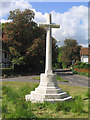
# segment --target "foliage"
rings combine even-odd
[[[29,55],[33,57],[33,56],[37,56],[41,54],[42,56],[45,55],[45,41],[40,39],[40,38],[36,39],[35,39],[31,47],[27,49],[27,50],[26,54]],[[43,55],[43,53],[44,53],[44,54]]]
[[[85,63],[80,62],[82,61],[77,61],[75,66],[73,67],[76,68],[87,68],[88,65]]]
[[[53,67],[53,69],[60,69],[60,63],[55,63]]]
[[[14,72],[13,69],[14,68],[0,68],[0,71],[2,71],[2,75],[4,75],[4,74],[9,76],[10,75]]]
[[[33,20],[35,16],[35,14],[32,10],[26,9],[23,11],[18,10],[20,9],[15,9],[17,10],[10,11],[10,14],[8,18],[12,20],[13,21],[9,23],[5,23],[2,27],[3,27],[2,31],[3,35],[3,42],[6,46],[8,49],[9,53],[9,57],[12,64],[17,64],[21,65],[22,63],[22,62],[26,64],[27,69],[30,69],[35,70],[37,68],[38,71],[43,69],[40,68],[45,68],[41,66],[44,66],[45,53],[45,49],[46,41],[45,43],[46,30],[42,28],[39,28],[37,24]],[[53,41],[53,46],[52,44],[53,52],[53,63],[55,63],[56,62],[57,52],[56,40],[53,38],[52,37]],[[21,61],[21,57],[23,57],[26,59],[22,59]]]
[[[28,9],[25,9],[25,10],[21,12],[21,10],[17,9],[16,10],[10,11],[10,15],[9,15],[8,19],[12,19],[14,21],[12,22],[17,22],[17,23],[21,22],[24,23],[31,22],[31,21],[34,17],[35,13],[32,11]],[[19,19],[20,18],[22,19]]]
[[[2,107],[3,105],[2,109],[3,107],[2,112],[2,116],[3,120],[5,118],[30,118],[28,119],[32,118],[30,119],[35,119],[36,117],[33,113],[30,106],[31,106],[31,103],[29,102],[25,102],[25,100],[23,98],[22,94],[19,94],[19,92],[17,92],[13,89],[12,89],[9,87],[3,86],[2,88],[4,96],[5,95],[3,100],[2,101]],[[29,92],[27,90],[30,90],[30,86],[29,89],[27,88],[29,87],[23,87],[25,88],[24,92],[23,90],[23,88],[19,91],[22,91],[23,91],[23,95],[24,94],[26,94]],[[13,105],[14,107],[11,111],[10,106],[11,106]]]
[[[80,58],[80,50],[81,46],[79,46],[76,40],[70,39],[65,39],[64,44],[64,46],[59,48],[58,62],[62,62],[62,65],[65,67],[67,67],[71,65],[72,64],[72,60],[79,60]]]
[[[12,62],[13,66],[15,64],[21,65],[24,65],[25,63],[25,59],[24,61],[25,57],[23,56],[22,56],[18,58],[13,58],[11,62]]]
[[[82,62],[77,60],[76,63],[76,65],[80,65]]]
[[[10,11],[10,14],[8,19],[12,19],[12,22],[8,23],[5,23],[3,27],[3,39],[4,45],[5,43],[8,48],[10,53],[9,59],[10,57],[11,62],[13,58],[17,58],[18,60],[16,60],[17,64],[20,57],[25,56],[26,58],[27,49],[30,49],[32,47],[33,41],[34,41],[39,38],[41,39],[45,36],[42,35],[45,33],[45,30],[40,28],[39,29],[37,25],[34,21],[33,23],[34,15],[35,15],[34,12],[28,9],[27,9],[23,11],[19,11],[21,10],[17,9],[13,11]]]

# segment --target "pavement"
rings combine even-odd
[[[58,84],[62,84],[76,86],[82,86],[86,87],[87,86],[88,88],[88,82],[90,78],[90,77],[85,76],[81,75],[74,74],[69,70],[54,70],[54,74],[55,73],[61,77],[62,78],[66,80],[68,80],[68,82],[64,82],[58,81]],[[28,76],[24,76],[11,78],[4,78],[0,79],[0,82],[10,81],[25,82],[34,82],[38,83],[41,81],[39,80],[34,79],[32,78],[37,77],[40,75],[32,75]]]

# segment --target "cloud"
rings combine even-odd
[[[9,20],[1,19],[0,22],[1,23],[11,22],[13,20]]]
[[[52,32],[52,36],[56,39],[58,43],[56,43],[60,46],[64,44],[64,40],[67,39],[76,39],[78,43],[79,44],[85,47],[86,46],[88,46],[88,7],[82,5],[80,6],[75,6],[71,8],[66,12],[65,12],[62,14],[58,12],[52,11],[51,10],[52,18],[52,22],[60,25],[60,28],[58,29],[53,29]],[[38,23],[41,22],[41,23],[45,23],[47,20],[47,13],[43,14],[41,12],[37,12],[34,8],[35,15],[35,19],[34,21]],[[58,42],[59,41],[61,42]]]
[[[0,17],[3,17],[7,15],[8,14],[10,10],[19,9],[23,10],[27,8],[28,10],[28,8],[31,9],[32,9],[32,7],[27,1],[23,0],[17,0],[14,2],[4,2],[0,3],[0,7],[1,5],[0,9],[1,13],[0,11]]]
[[[60,26],[60,29],[56,30],[54,29],[53,31],[53,35],[56,39],[61,41],[62,42],[58,43],[58,45],[62,45],[64,40],[67,38],[75,39],[77,40],[79,44],[88,44],[88,8],[84,6],[79,6],[77,7],[75,6],[73,7],[66,12],[62,14],[58,13],[54,11],[51,12],[53,17],[53,22],[60,24],[61,28]]]
[[[76,39],[78,43],[84,46],[87,46],[88,42],[88,7],[86,7],[82,5],[80,6],[75,6],[71,8],[66,12],[65,12],[62,14],[58,12],[52,11],[51,10],[52,18],[52,22],[58,24],[60,24],[60,28],[58,29],[53,29],[52,32],[53,37],[58,41],[61,41],[57,43],[59,46],[63,45],[64,40],[68,38],[75,39]],[[7,15],[7,12],[8,14],[10,10],[14,10],[14,9],[18,8],[22,10],[24,10],[26,8],[32,9],[35,13],[35,17],[34,21],[38,23],[41,22],[41,23],[45,23],[47,19],[47,13],[43,14],[40,12],[42,11],[38,12],[33,7],[33,6],[29,5],[31,4],[24,0],[16,0],[16,2],[7,2],[1,5],[3,6],[2,9],[3,16]],[[5,22],[7,21],[3,20],[1,21]],[[1,17],[1,13],[0,15]]]

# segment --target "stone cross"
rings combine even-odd
[[[45,73],[40,74],[40,83],[38,87],[34,89],[36,90],[35,91],[31,91],[31,93],[27,95],[25,95],[26,102],[27,101],[31,101],[32,103],[37,102],[42,102],[47,101],[51,102],[60,101],[68,100],[72,98],[71,96],[68,96],[66,92],[62,91],[61,87],[60,89],[57,83],[57,75],[52,73],[52,41],[51,32],[51,28],[59,28],[60,26],[61,25],[53,24],[51,22],[51,14],[48,14],[48,16],[47,23],[39,24],[39,27],[45,27],[47,31],[46,44],[46,64]]]
[[[47,17],[47,23],[39,23],[39,25],[37,26],[46,28],[47,32],[46,41],[46,62],[45,73],[48,74],[52,74],[52,36],[51,38],[52,34],[51,28],[60,28],[60,25],[55,24],[51,23],[51,14],[48,14]]]

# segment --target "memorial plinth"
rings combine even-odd
[[[57,82],[57,78],[56,74],[53,74],[52,69],[52,41],[51,32],[51,28],[59,28],[60,26],[61,25],[53,24],[51,22],[51,14],[48,14],[47,23],[43,24],[44,23],[40,24],[39,23],[39,27],[45,27],[47,31],[46,40],[46,60],[45,73],[41,74],[40,77],[40,83],[38,87],[34,89],[36,90],[35,91],[31,91],[31,94],[25,96],[26,101],[31,101],[32,103],[37,102],[41,102],[41,103],[45,101],[53,102],[57,101],[61,101],[68,100],[72,98],[71,96],[68,96],[66,92],[62,91],[62,89],[58,87]]]

